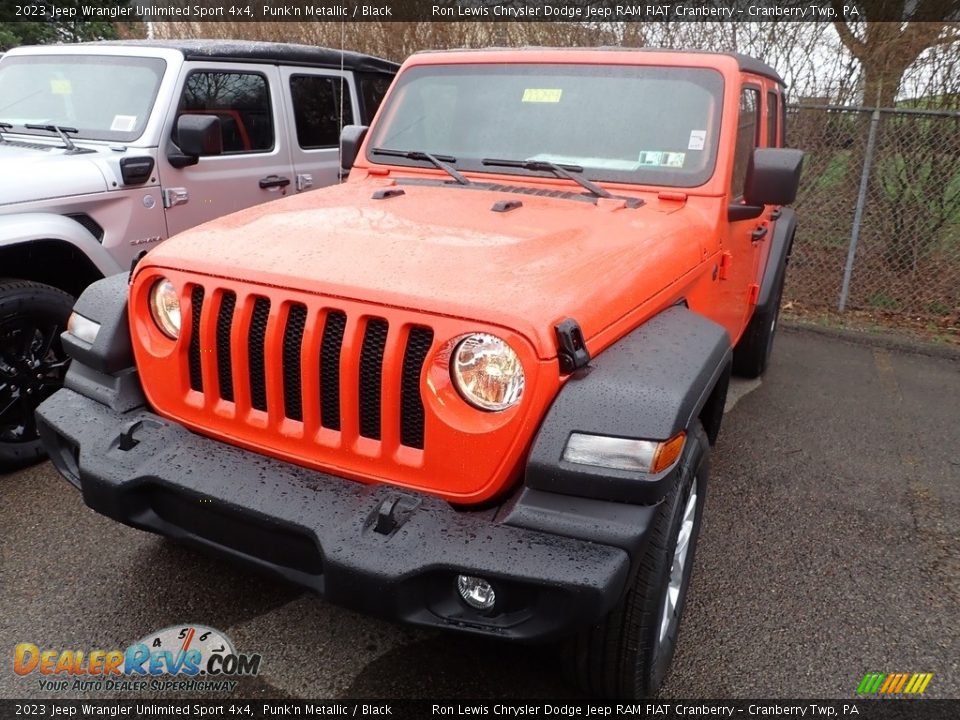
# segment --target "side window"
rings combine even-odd
[[[778,104],[778,94],[774,91],[767,92],[767,147],[778,147],[777,138],[777,125],[780,114]]]
[[[741,91],[738,128],[731,188],[734,197],[742,197],[748,165],[753,150],[758,143],[760,124],[760,93],[757,89],[746,88]]]
[[[362,124],[369,124],[372,120],[384,98],[393,80],[392,76],[364,73],[359,76],[359,94],[365,116]]]
[[[190,74],[187,78],[177,115],[188,114],[214,115],[220,118],[224,153],[231,154],[270,151],[274,144],[274,132],[269,89],[266,78],[257,73],[216,71],[198,71]]]
[[[787,136],[787,98],[783,96],[780,108],[780,147],[789,147]]]
[[[298,143],[302,149],[332,148],[338,145],[341,126],[353,123],[352,105],[349,87],[344,79],[338,77],[311,75],[293,75],[290,79],[290,86]]]

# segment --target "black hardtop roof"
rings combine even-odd
[[[180,40],[121,40],[78,43],[82,46],[117,46],[162,48],[180,51],[187,60],[220,60],[232,62],[253,62],[320,67],[338,69],[342,66],[348,70],[393,74],[399,69],[399,64],[377,57],[350,51],[306,45],[244,40],[224,40],[184,39]]]
[[[597,50],[654,53],[667,53],[727,56],[735,59],[742,71],[759,75],[772,79],[785,86],[785,82],[776,70],[771,66],[755,58],[740,53],[699,50],[677,50],[666,48],[643,48],[610,46],[588,47],[544,47],[530,46],[525,47],[458,48],[451,50],[424,50],[416,53],[472,52],[495,51],[533,51],[554,50],[567,52],[586,51],[593,51]]]

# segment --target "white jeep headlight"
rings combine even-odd
[[[525,384],[524,370],[517,354],[504,340],[486,333],[478,333],[468,336],[460,341],[454,350],[451,362],[451,375],[457,389],[467,402],[480,409],[491,411],[502,411],[514,405],[520,400]]]
[[[164,334],[173,339],[177,339],[179,335],[181,326],[181,317],[179,296],[175,287],[171,281],[165,278],[160,278],[151,288],[149,296],[149,305],[152,316],[157,325]]]

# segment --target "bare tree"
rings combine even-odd
[[[893,108],[904,75],[925,51],[933,47],[960,42],[960,23],[943,21],[951,11],[956,13],[955,0],[876,0],[870,4],[862,4],[862,19],[850,20],[836,20],[833,24],[843,43],[861,65],[863,76],[863,102],[867,105]],[[831,4],[838,13],[842,13],[843,0],[831,0]],[[890,18],[903,18],[904,22],[891,22]]]

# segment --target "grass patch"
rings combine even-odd
[[[872,307],[884,310],[894,310],[898,308],[899,304],[897,300],[891,296],[881,292],[876,292],[871,295],[867,303]]]

